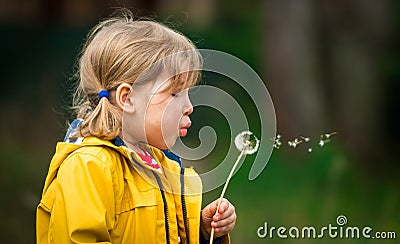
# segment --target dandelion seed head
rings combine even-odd
[[[312,153],[310,152],[312,152],[312,148],[308,148],[308,152]]]
[[[235,145],[239,151],[243,151],[244,153],[249,155],[255,153],[258,149],[260,140],[251,132],[249,131],[244,131],[240,133],[235,137]]]
[[[319,144],[319,146],[323,147],[325,143],[325,141],[324,140],[320,140],[318,144]]]

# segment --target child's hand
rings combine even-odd
[[[219,213],[216,213],[216,211],[219,199],[218,199],[211,203],[202,210],[200,224],[202,235],[207,239],[211,238],[210,237],[212,227],[214,227],[215,237],[219,237],[227,234],[232,231],[235,225],[236,219],[236,215],[234,206],[230,203],[227,199],[223,198],[219,209]]]

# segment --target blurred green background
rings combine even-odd
[[[139,16],[153,16],[156,20],[170,24],[190,37],[198,47],[225,51],[245,61],[261,76],[269,90],[276,110],[277,130],[283,137],[284,146],[274,151],[268,164],[261,175],[251,182],[247,179],[253,156],[248,157],[238,173],[232,179],[226,195],[235,205],[238,217],[236,228],[232,233],[232,243],[399,243],[400,233],[399,149],[400,77],[400,2],[392,0],[369,1],[355,0],[340,1],[274,0],[259,1],[215,0],[164,1],[160,0],[96,0],[0,0],[0,37],[2,80],[1,115],[0,208],[0,231],[3,243],[35,243],[35,209],[39,200],[50,160],[55,149],[55,143],[63,138],[69,114],[71,79],[76,57],[88,31],[98,20],[107,16],[117,7],[128,7]],[[355,239],[330,239],[326,234],[324,239],[279,239],[275,233],[274,238],[259,239],[256,232],[266,222],[271,226],[300,227],[313,226],[317,229],[330,224],[335,225],[338,215],[345,215],[348,220],[347,226],[372,227],[374,231],[396,231],[397,240]],[[224,153],[224,145],[230,140],[227,123],[206,109],[199,109],[192,114],[193,127],[185,141],[196,146],[198,130],[202,124],[209,124],[217,131],[219,150],[213,151],[210,160],[215,164]],[[308,136],[316,143],[321,134],[334,131],[339,133],[323,148],[314,147],[313,153],[308,153],[304,144],[293,150],[285,142],[301,135]],[[219,80],[206,75],[204,82],[224,87],[235,95],[245,108],[253,106],[240,91],[235,90],[231,81]],[[214,200],[222,192],[220,188],[204,195],[204,204]],[[251,121],[258,115],[250,111],[247,118]]]

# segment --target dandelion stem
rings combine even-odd
[[[246,155],[246,150],[242,150],[235,163],[232,168],[228,177],[225,183],[224,187],[220,196],[216,211],[216,215],[218,213],[221,203],[228,185],[231,178],[232,177],[235,170],[238,164],[243,157],[244,156]],[[214,243],[213,242],[214,236],[214,228],[213,226],[211,231],[210,238],[210,244]]]

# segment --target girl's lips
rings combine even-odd
[[[187,135],[187,128],[181,128],[179,131],[179,136],[183,137]]]
[[[191,122],[189,120],[189,122],[179,129],[179,136],[182,137],[186,136],[187,135],[187,131],[190,126],[191,126]]]

